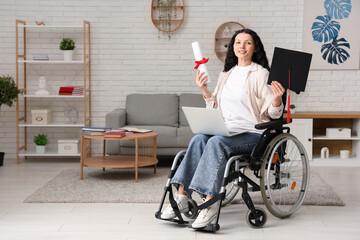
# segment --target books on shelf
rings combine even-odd
[[[109,130],[111,131],[106,131],[104,135],[105,138],[120,138],[126,135],[126,132],[122,131],[117,131]]]
[[[83,131],[99,132],[104,132],[109,131],[112,129],[108,127],[83,127],[82,130]]]
[[[83,95],[84,91],[84,87],[82,86],[64,86],[59,88],[59,95]]]
[[[152,132],[152,130],[146,129],[142,129],[134,127],[128,127],[124,128],[119,128],[115,130],[122,130],[127,132],[140,133],[147,133]]]
[[[33,60],[49,60],[49,59],[48,55],[33,55]]]

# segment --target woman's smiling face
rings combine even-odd
[[[249,60],[251,64],[251,62],[252,56],[255,50],[255,44],[253,39],[250,34],[245,33],[241,33],[236,36],[233,47],[235,55],[237,56],[239,61],[244,62],[248,62]]]

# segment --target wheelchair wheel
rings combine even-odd
[[[265,225],[265,224],[267,220],[267,215],[265,211],[261,208],[255,208],[256,216],[255,215],[251,210],[248,211],[246,216],[246,220],[248,224],[248,225],[254,228],[260,228]]]
[[[302,204],[308,190],[309,176],[309,164],[307,155],[303,146],[297,138],[290,134],[286,133],[282,133],[275,137],[270,143],[261,168],[261,175],[260,186],[263,200],[269,211],[275,216],[281,218],[285,218],[297,211]]]
[[[198,213],[198,208],[197,203],[192,199],[190,198],[188,199],[189,211],[184,213],[184,214],[187,218],[194,219],[195,219]]]

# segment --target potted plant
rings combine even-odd
[[[0,110],[2,105],[6,105],[10,107],[12,107],[13,103],[17,100],[18,94],[22,94],[22,93],[18,88],[12,76],[7,75],[4,75],[0,76]],[[3,166],[3,164],[5,152],[0,152],[0,166]]]
[[[176,0],[156,0],[156,5],[158,8],[158,18],[161,20],[162,28],[168,35],[168,39],[170,40],[171,38],[172,24],[172,19],[175,18],[176,20],[176,10],[173,9],[174,6],[176,6]],[[160,29],[159,32],[160,34]]]
[[[13,104],[16,100],[19,93],[21,94],[22,93],[18,88],[12,76],[7,75],[4,75],[0,76],[0,108],[2,104],[3,105],[6,105],[10,107],[12,107]]]
[[[295,108],[297,107],[293,104],[291,104],[290,107],[290,113],[293,113],[291,114],[295,113]]]
[[[73,51],[75,48],[75,43],[73,39],[69,38],[63,38],[61,42],[59,47],[63,52],[64,57],[64,61],[72,61]]]
[[[36,145],[36,153],[45,153],[45,147],[49,142],[49,141],[46,134],[39,134],[35,136],[33,140]]]

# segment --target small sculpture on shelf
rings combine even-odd
[[[46,78],[44,76],[40,76],[39,81],[39,89],[34,93],[37,95],[50,95],[50,94],[46,89]]]
[[[35,23],[38,25],[45,25],[45,23],[44,23],[46,19],[46,17],[44,15],[40,14],[36,16],[35,19]]]
[[[324,146],[321,150],[321,157],[322,159],[329,158],[329,148],[325,147]]]
[[[65,108],[65,114],[64,112],[66,120],[65,123],[68,124],[76,124],[76,121],[78,117],[78,112],[76,108],[71,106]]]
[[[226,26],[223,32],[223,37],[228,38],[232,36],[232,35],[228,26]]]

